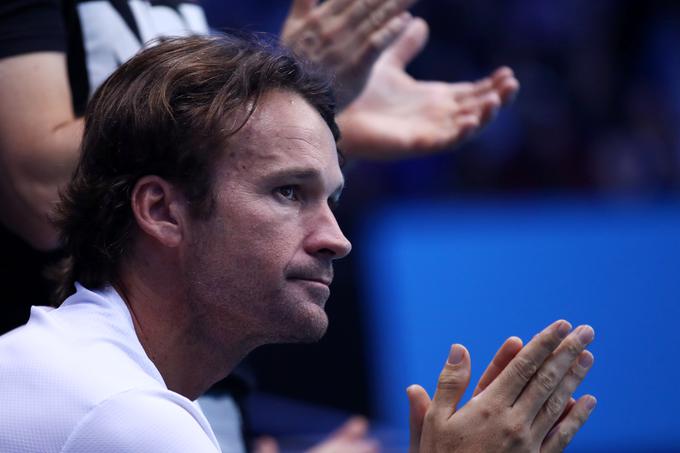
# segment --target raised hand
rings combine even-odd
[[[328,0],[319,5],[318,0],[294,0],[282,30],[281,41],[300,55],[323,66],[334,74],[336,78],[335,87],[339,108],[343,108],[359,95],[363,88],[373,65],[378,57],[404,30],[410,19],[410,15],[405,11],[417,0]]]
[[[594,356],[584,348],[593,340],[594,332],[589,326],[581,326],[569,335],[570,325],[565,321],[558,321],[539,334],[497,374],[495,366],[504,364],[500,352],[485,374],[498,375],[482,391],[459,410],[455,411],[469,381],[470,361],[468,352],[460,345],[453,346],[447,363],[442,371],[434,398],[426,410],[419,441],[411,444],[411,453],[438,451],[476,451],[549,453],[562,451],[587,419],[596,402],[593,396],[585,396],[574,402],[569,399],[592,365]],[[409,390],[412,412],[421,411],[429,399],[421,387],[413,386]]]
[[[509,103],[519,89],[519,84],[511,69],[505,67],[497,69],[490,76],[475,82],[450,83],[429,81],[418,81],[406,73],[405,67],[425,46],[428,36],[428,27],[424,20],[417,18],[410,21],[405,31],[383,53],[376,62],[365,87],[360,96],[337,117],[343,136],[340,146],[349,156],[380,159],[428,154],[458,145],[491,121],[499,108]]]

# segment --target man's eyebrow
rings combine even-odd
[[[301,180],[316,179],[321,179],[321,175],[319,171],[315,169],[305,167],[303,168],[299,168],[291,167],[293,168],[288,168],[277,170],[271,173],[269,177],[273,179],[284,178],[292,178]]]
[[[320,170],[306,167],[300,168],[293,167],[274,171],[269,176],[270,179],[283,179],[285,178],[299,180],[311,180],[315,179],[320,180],[322,179]],[[344,177],[333,192],[333,196],[338,196],[344,188]]]

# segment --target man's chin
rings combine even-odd
[[[279,342],[286,343],[311,343],[319,341],[325,334],[328,328],[329,321],[322,305],[311,305],[306,308],[303,313],[299,313],[295,320],[291,319],[288,327],[285,332],[281,337]]]
[[[292,281],[295,285],[295,290],[300,291],[296,295],[298,299],[301,303],[310,303],[323,309],[330,295],[330,290],[329,286],[320,282],[310,280],[294,279]]]

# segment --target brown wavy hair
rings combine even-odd
[[[283,49],[255,35],[239,36],[219,36],[177,38],[163,41],[143,51],[117,69],[97,90],[87,108],[81,157],[72,181],[63,194],[58,211],[57,224],[61,231],[61,240],[67,257],[53,273],[58,287],[54,302],[59,303],[72,292],[76,281],[92,289],[116,282],[121,259],[128,253],[135,226],[130,200],[135,183],[144,175],[158,175],[179,186],[191,205],[192,215],[203,217],[210,215],[214,200],[212,194],[213,164],[229,145],[229,139],[244,126],[263,94],[274,89],[290,90],[302,96],[318,111],[328,125],[337,141],[339,134],[334,118],[335,103],[329,78]]]

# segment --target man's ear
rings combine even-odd
[[[145,233],[167,247],[176,247],[182,241],[187,212],[187,208],[182,194],[177,187],[160,177],[153,175],[148,175],[139,179],[132,192],[131,199],[131,206],[138,227]]]

